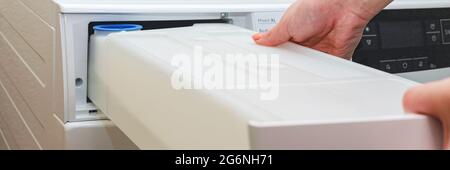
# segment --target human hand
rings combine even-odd
[[[447,80],[443,80],[423,85],[418,86],[411,89],[406,92],[403,101],[403,103],[406,112],[418,113],[428,115],[439,119],[442,123],[444,135],[444,148],[448,149],[449,145],[450,121],[450,79],[445,79]]]
[[[380,11],[392,1],[389,0],[299,0],[291,5],[284,15],[280,22],[272,29],[269,32],[256,34],[253,37],[256,43],[269,46],[276,46],[285,42],[290,41],[343,58],[350,59],[361,38],[363,30],[367,23]]]

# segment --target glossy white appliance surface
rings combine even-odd
[[[55,0],[60,6],[61,10],[65,13],[156,13],[165,13],[169,12],[173,13],[188,12],[215,12],[219,11],[224,12],[232,12],[267,11],[279,11],[280,8],[287,8],[292,3],[296,1],[294,0],[226,0],[146,0],[104,0],[100,1],[84,0]],[[446,0],[429,0],[425,1],[421,0],[394,0],[386,9],[412,9],[423,8],[450,7],[450,2]]]

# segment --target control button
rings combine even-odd
[[[375,23],[368,23],[370,24],[366,25],[365,29],[364,27],[363,35],[376,35],[378,31],[377,32],[377,27]]]
[[[419,70],[423,70],[428,68],[428,60],[426,59],[418,59],[420,60],[415,60],[414,63],[414,69]]]
[[[378,41],[377,37],[363,37],[361,40],[361,49],[378,49]]]
[[[396,62],[394,61],[396,60],[381,60],[380,63],[380,70],[390,73],[394,73],[397,72],[398,68],[397,68],[398,66]]]
[[[406,72],[414,70],[414,60],[408,59],[399,59],[397,63],[398,63],[399,67],[399,72]]]
[[[382,67],[383,65],[383,68],[382,69],[388,72],[394,72],[395,68],[395,67],[394,63],[383,63]]]
[[[402,71],[406,71],[410,69],[411,67],[407,61],[402,61],[404,62],[400,62],[400,66],[402,67],[400,67]]]
[[[429,21],[425,21],[425,30],[426,32],[430,32],[441,31],[440,24],[439,20],[427,20]]]
[[[441,34],[437,33],[432,33],[434,34],[426,34],[426,41],[427,45],[437,45],[441,44]]]
[[[450,44],[450,19],[443,19],[442,21],[441,19],[441,24],[442,28],[440,29],[443,31],[441,31],[443,35],[443,39],[442,40],[443,44]]]
[[[432,63],[428,66],[432,69],[438,68],[437,67],[437,65]]]

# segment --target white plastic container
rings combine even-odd
[[[106,39],[110,34],[123,32],[138,31],[142,30],[143,27],[141,25],[129,24],[113,24],[111,25],[98,25],[94,27],[94,34],[90,35],[89,50],[89,59],[88,63],[89,63],[88,69],[91,73],[88,77],[88,92],[90,97],[95,98],[97,102],[106,102],[105,95],[99,95],[102,94],[106,94],[105,85],[96,85],[100,83],[104,83],[103,76],[101,75],[109,74],[104,72],[107,69],[103,67],[107,66],[100,63],[107,59],[108,56],[106,56],[105,52],[109,51],[108,47],[105,44]],[[107,103],[98,103],[97,106],[102,106]]]
[[[441,147],[440,125],[433,119],[420,115],[404,113],[401,102],[405,91],[417,83],[320,52],[291,43],[287,43],[275,48],[256,45],[251,39],[252,31],[226,24],[202,24],[190,27],[110,34],[96,43],[94,58],[90,65],[89,97],[125,134],[142,149],[436,149]],[[174,89],[171,79],[177,68],[173,64],[173,57],[179,54],[192,54],[200,46],[207,53],[222,55],[229,53],[255,53],[276,54],[280,55],[279,76],[279,96],[272,100],[261,100],[260,94],[264,90],[240,90],[214,89],[179,90]]]

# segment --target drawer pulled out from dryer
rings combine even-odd
[[[200,24],[189,27],[117,33],[110,34],[99,44],[95,44],[95,48],[89,59],[89,97],[99,109],[103,112],[135,143],[142,149],[439,149],[441,145],[440,125],[436,120],[420,115],[404,112],[402,106],[402,98],[405,91],[417,83],[292,43],[286,43],[277,47],[265,47],[255,44],[251,38],[253,32],[236,26],[225,24]],[[244,64],[234,63],[242,58],[246,59]]]

